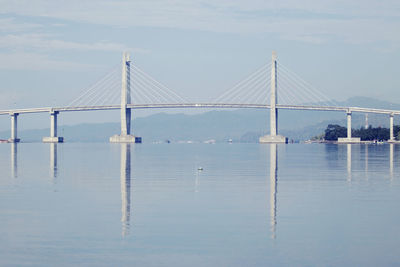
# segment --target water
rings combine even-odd
[[[314,144],[310,145],[206,144],[160,144],[156,145],[82,144],[67,143],[63,144],[0,144],[0,266],[68,266],[78,264],[92,266],[334,266],[400,266],[400,215],[398,206],[400,202],[400,145],[332,145]]]

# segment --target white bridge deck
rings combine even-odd
[[[128,104],[126,108],[139,109],[157,108],[161,109],[180,108],[222,108],[235,109],[239,108],[262,109],[269,109],[271,105],[253,104],[234,104],[212,103],[189,103],[185,104]],[[67,112],[76,111],[85,111],[108,110],[113,110],[120,109],[122,105],[107,105],[105,106],[86,106],[64,107],[48,107],[34,108],[18,109],[0,110],[0,115],[22,114],[33,113]],[[394,110],[370,108],[352,107],[326,106],[317,106],[295,105],[283,105],[277,104],[276,108],[280,109],[303,110],[326,111],[352,112],[369,113],[395,115],[400,115],[400,110]]]

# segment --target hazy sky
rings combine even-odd
[[[272,50],[277,50],[279,61],[330,97],[340,100],[353,96],[362,95],[400,103],[400,71],[397,64],[400,60],[400,0],[323,1],[319,0],[298,1],[229,0],[184,0],[146,1],[60,0],[0,0],[0,109],[47,106],[67,104],[84,89],[104,75],[111,68],[119,63],[123,49],[129,51],[136,65],[175,91],[194,100],[209,98],[220,94],[270,59]],[[101,116],[94,114],[64,115],[64,123],[118,120],[118,113],[105,111]],[[0,130],[9,128],[9,118],[1,117]],[[25,127],[31,126],[27,118]],[[46,123],[37,127],[49,127]],[[48,116],[41,115],[47,122]],[[41,120],[32,119],[35,123]]]

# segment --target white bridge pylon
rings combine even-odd
[[[275,52],[272,53],[271,74],[271,80],[270,109],[270,135],[266,135],[259,138],[260,143],[288,143],[288,138],[284,137],[285,136],[278,135],[278,111],[276,107],[277,103],[277,98],[278,100],[277,93],[277,57]]]
[[[351,116],[353,112],[385,114],[389,115],[390,131],[390,141],[394,142],[393,124],[394,116],[400,114],[400,110],[391,110],[354,107],[342,107],[327,98],[326,95],[317,90],[299,76],[277,61],[276,53],[272,52],[271,64],[265,64],[247,77],[213,100],[207,103],[197,103],[187,99],[156,80],[132,63],[128,53],[123,53],[122,62],[122,69],[118,66],[113,68],[110,72],[97,82],[85,90],[76,98],[66,106],[22,109],[0,110],[0,115],[11,115],[11,136],[8,142],[19,142],[17,131],[17,119],[19,115],[27,113],[41,113],[46,112],[50,114],[50,137],[43,137],[43,142],[62,142],[63,138],[57,136],[57,117],[61,112],[107,110],[121,110],[121,133],[110,137],[110,142],[122,142],[131,143],[141,141],[131,133],[132,109],[163,108],[253,108],[270,110],[270,134],[259,138],[261,143],[287,143],[287,138],[278,134],[278,110],[283,109],[345,112],[347,114],[348,134],[347,138],[340,139],[339,142],[348,143],[360,142],[359,138],[351,138]]]
[[[119,143],[136,143],[136,137],[130,134],[131,122],[131,108],[128,107],[129,104],[131,104],[131,96],[130,73],[130,57],[128,53],[123,53],[122,64],[122,75],[121,98],[121,134],[110,137],[110,142]]]

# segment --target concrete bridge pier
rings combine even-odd
[[[272,55],[271,81],[271,91],[270,114],[270,135],[266,135],[259,138],[259,142],[262,143],[287,143],[288,139],[282,135],[278,135],[278,111],[276,107],[277,101],[277,59],[276,52],[273,52]]]
[[[352,125],[351,118],[352,114],[351,110],[348,110],[347,113],[347,137],[345,138],[338,138],[338,143],[360,143],[360,138],[358,137],[352,137]]]
[[[392,114],[394,113],[390,114],[390,139],[387,141],[390,143],[396,143],[395,137],[394,134],[394,114]]]
[[[43,137],[42,141],[45,143],[58,143],[63,142],[63,137],[58,137],[57,134],[57,117],[59,113],[58,111],[51,111],[50,114],[50,137]]]
[[[17,138],[17,120],[19,113],[12,113],[14,112],[10,113],[11,119],[11,137],[7,140],[11,143],[16,143],[21,141],[19,140],[21,139]]]

